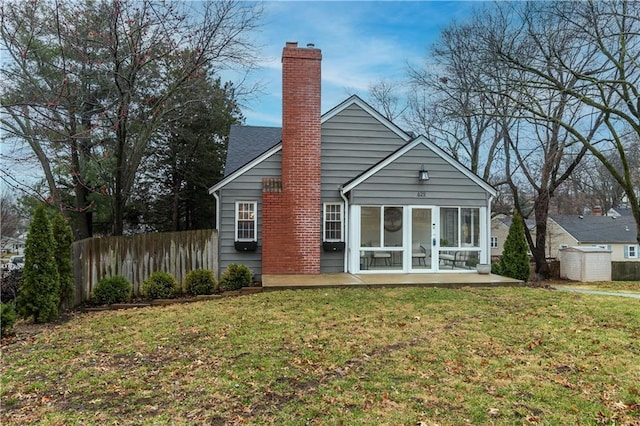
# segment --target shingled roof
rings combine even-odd
[[[636,224],[634,218],[631,216],[614,217],[610,216],[582,216],[572,215],[570,216],[551,216],[552,219],[572,236],[582,244],[586,243],[597,244],[623,243],[636,244]]]
[[[227,157],[225,166],[224,175],[226,177],[260,155],[279,143],[282,139],[282,129],[279,127],[245,126],[234,125],[230,127],[229,141],[227,151]]]

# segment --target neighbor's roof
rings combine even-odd
[[[497,220],[501,222],[508,228],[510,228],[511,224],[512,224],[513,218],[512,216],[503,215],[499,217],[494,218]],[[536,224],[534,219],[533,219],[528,218],[524,219],[525,226],[530,230],[535,230],[536,226]]]
[[[552,216],[551,219],[564,229],[580,243],[625,243],[632,244],[636,243],[636,224],[634,218],[631,216],[614,217],[610,216],[583,216],[572,215],[568,216]]]
[[[627,216],[632,217],[633,215],[631,208],[625,207],[619,207],[617,208],[613,208],[609,210],[617,213],[618,216]]]
[[[227,157],[225,166],[224,175],[226,177],[260,155],[279,143],[282,138],[282,129],[277,127],[245,126],[233,125],[230,130],[229,139],[229,144],[227,150]]]

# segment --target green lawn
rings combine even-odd
[[[464,289],[460,290],[420,288],[358,289],[353,288],[271,292],[181,305],[80,314],[63,324],[45,326],[19,325],[17,339],[2,347],[0,424],[210,424],[340,425],[579,424],[635,424],[640,415],[640,303],[635,300],[528,288]]]

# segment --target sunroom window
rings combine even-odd
[[[480,247],[480,235],[479,208],[471,208],[445,207],[440,209],[441,219],[440,246],[449,248],[470,247]]]

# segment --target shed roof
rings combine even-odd
[[[610,216],[583,216],[571,215],[569,216],[552,216],[551,219],[553,220],[580,243],[625,243],[632,244],[637,243],[636,238],[636,224],[634,218],[631,216],[614,217]]]

